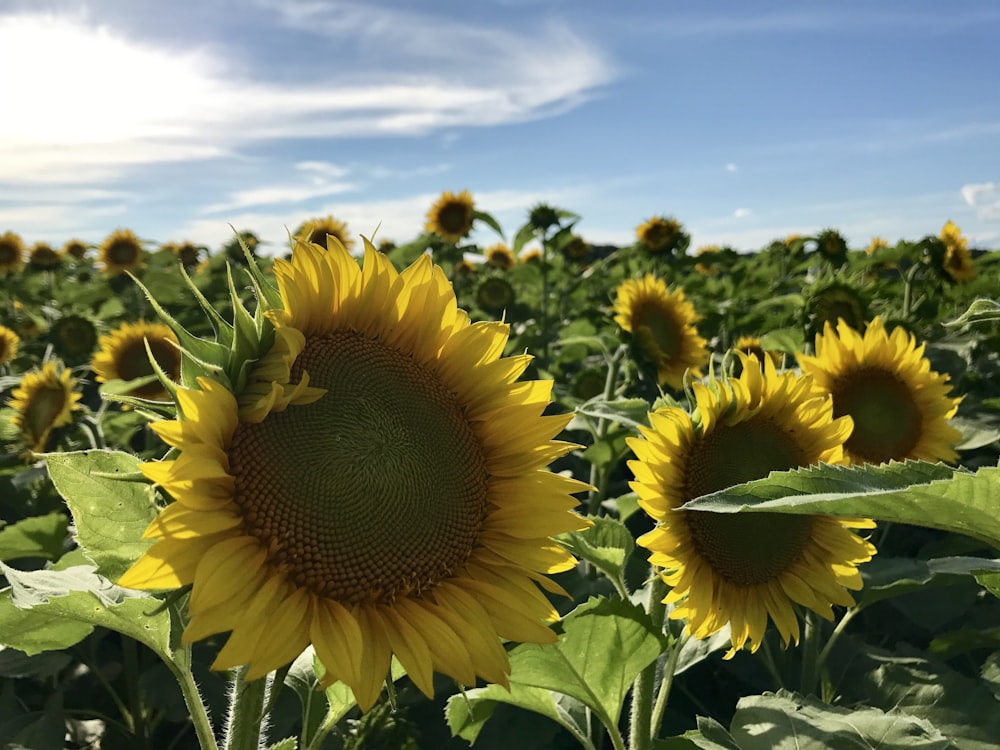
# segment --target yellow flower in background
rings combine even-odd
[[[104,383],[113,380],[129,381],[154,375],[146,347],[146,342],[160,368],[175,382],[180,380],[181,353],[177,346],[177,338],[171,329],[162,323],[124,323],[113,331],[100,337],[98,342],[99,350],[91,363],[98,383]],[[170,395],[158,379],[153,381],[130,390],[126,395],[156,401],[171,401]]]
[[[657,367],[658,382],[679,390],[683,385],[684,373],[690,369],[694,377],[700,377],[702,368],[710,359],[706,340],[699,335],[695,327],[698,317],[692,304],[686,300],[682,289],[669,291],[664,281],[648,273],[644,278],[624,281],[616,290],[615,319],[622,329],[631,333],[636,344]]]
[[[868,256],[871,256],[881,249],[885,249],[889,247],[889,243],[886,239],[875,236],[865,251]]]
[[[327,249],[328,237],[333,237],[349,250],[353,248],[354,242],[346,222],[337,219],[331,215],[324,217],[317,217],[304,222],[293,235]]]
[[[975,269],[972,258],[969,252],[967,239],[962,235],[961,231],[950,219],[943,227],[939,236],[945,247],[945,251],[942,263],[945,272],[954,282],[966,282],[975,277]]]
[[[7,275],[21,270],[25,264],[25,249],[21,237],[15,233],[8,231],[0,235],[0,274]]]
[[[432,206],[427,214],[425,227],[427,231],[435,234],[450,243],[456,244],[468,235],[472,230],[475,210],[472,194],[466,189],[457,194],[447,191],[443,192],[439,198]]]
[[[843,442],[852,428],[850,418],[834,418],[830,397],[817,395],[811,380],[791,372],[777,373],[770,358],[762,364],[754,357],[741,354],[743,375],[707,386],[697,381],[692,386],[698,407],[693,417],[681,408],[664,408],[650,414],[650,427],[640,426],[641,438],[627,439],[637,459],[628,463],[636,478],[630,485],[639,496],[639,504],[658,524],[637,542],[651,551],[650,563],[662,569],[662,578],[672,589],[664,601],[675,605],[669,617],[687,620],[687,630],[701,640],[731,625],[731,657],[749,641],[752,651],[759,649],[770,618],[785,644],[799,641],[799,625],[793,605],[798,604],[832,620],[832,605],[853,606],[854,600],[845,589],[861,589],[862,582],[856,566],[871,559],[876,549],[850,530],[875,527],[871,520],[771,513],[722,513],[676,510],[689,500],[782,470],[819,463],[843,463]]]
[[[0,324],[0,366],[5,365],[16,357],[20,340],[19,336],[12,330]]]
[[[178,390],[179,419],[154,423],[151,428],[180,453],[177,459],[144,464],[143,473],[174,498],[145,532],[156,542],[119,581],[132,588],[164,589],[193,584],[184,643],[231,631],[213,666],[219,670],[249,663],[248,680],[257,678],[291,661],[311,642],[326,670],[324,680],[349,684],[363,711],[374,705],[395,654],[419,690],[431,696],[435,670],[471,686],[479,678],[506,685],[510,665],[500,639],[551,643],[557,636],[544,624],[557,616],[541,589],[560,591],[547,576],[571,568],[576,561],[550,537],[588,524],[572,512],[583,484],[544,469],[574,446],[554,440],[571,415],[542,416],[550,399],[551,381],[517,381],[531,361],[527,355],[501,358],[509,330],[503,323],[470,323],[443,273],[425,254],[401,274],[366,240],[363,268],[334,240],[326,251],[299,240],[290,261],[274,261],[283,308],[265,312],[275,327],[273,347],[252,369],[246,389],[237,394],[207,377]]]
[[[510,269],[516,264],[517,260],[507,244],[499,243],[486,248],[484,252],[487,264],[495,268],[506,270]]]
[[[61,252],[64,257],[71,257],[77,261],[84,260],[91,246],[79,239],[70,239],[63,246]]]
[[[675,219],[671,217],[654,216],[637,227],[636,234],[639,241],[650,251],[656,253],[664,251],[672,251],[676,245],[682,231],[681,224]]]
[[[75,391],[77,381],[60,361],[50,361],[37,368],[24,374],[17,388],[13,390],[9,405],[14,411],[13,421],[26,448],[31,452],[37,453],[44,452],[54,429],[70,424],[73,411],[79,408],[77,404],[82,395]]]
[[[520,261],[523,263],[536,263],[542,261],[542,253],[541,249],[536,247],[537,248],[532,248],[523,253],[520,257]]]
[[[49,244],[43,242],[39,242],[34,244],[29,252],[28,262],[31,268],[38,270],[51,270],[60,266],[62,262],[62,256],[52,248]]]
[[[956,412],[960,399],[950,396],[949,378],[932,370],[924,354],[924,345],[917,346],[914,336],[900,326],[888,334],[880,317],[875,317],[862,335],[842,321],[836,328],[827,323],[823,333],[816,336],[815,356],[798,355],[798,361],[803,371],[811,374],[819,388],[832,395],[834,414],[852,416],[855,428],[845,444],[845,453],[853,463],[878,463],[909,459],[956,462],[957,454],[952,447],[961,440],[961,434],[947,422]]]
[[[161,246],[161,250],[165,250],[171,252],[186,270],[187,269],[197,266],[202,262],[203,248],[190,241],[184,241],[182,242],[169,242]]]
[[[145,251],[141,242],[133,231],[126,229],[118,229],[113,232],[103,241],[98,250],[98,259],[105,274],[111,276],[140,269],[144,266]]]
[[[695,264],[695,270],[704,275],[711,276],[717,276],[720,272],[718,266],[710,262],[699,262]],[[706,256],[717,255],[722,249],[717,245],[702,245],[695,252],[696,256]]]
[[[735,351],[754,356],[759,362],[763,362],[767,358],[771,360],[776,366],[780,364],[782,359],[782,353],[777,351],[764,351],[760,338],[745,335],[739,337],[732,347]]]

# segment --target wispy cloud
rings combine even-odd
[[[979,218],[985,221],[1000,221],[1000,184],[993,182],[977,183],[964,185],[961,189],[962,196],[966,203],[975,209]]]
[[[732,173],[736,173],[739,169],[738,165],[732,162],[728,162],[724,167],[726,172]]]
[[[741,207],[736,209],[733,213],[733,217],[737,219],[745,218],[750,216],[752,212],[750,208]]]

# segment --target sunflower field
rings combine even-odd
[[[691,244],[682,223],[664,214],[639,223],[632,246],[588,243],[571,211],[537,204],[508,232],[465,191],[444,194],[429,208],[425,233],[405,243],[355,235],[335,216],[315,217],[293,230],[288,248],[265,247],[248,228],[214,251],[190,242],[152,243],[120,228],[96,245],[74,239],[58,249],[5,232],[0,243],[0,745],[12,748],[273,750],[484,748],[622,750],[990,749],[1000,742],[1000,251],[973,247],[946,217],[939,235],[852,248],[836,229],[783,238],[753,252]]]

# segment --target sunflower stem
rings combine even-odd
[[[822,633],[821,627],[817,621],[817,615],[810,610],[805,612],[804,625],[800,690],[802,694],[807,695],[814,693],[818,679],[820,662],[819,661],[820,648],[819,643]]]
[[[149,739],[141,693],[139,686],[139,655],[137,642],[131,638],[125,636],[122,640],[123,667],[130,703],[131,728],[141,748],[149,748]]]
[[[258,750],[262,745],[262,733],[265,723],[263,709],[267,692],[267,679],[263,678],[251,681],[246,680],[247,666],[241,666],[230,671],[230,704],[223,750]]]
[[[653,736],[653,695],[657,664],[655,660],[640,672],[633,685],[630,717],[629,750],[649,750]],[[657,631],[661,633],[665,616],[665,606],[662,600],[666,593],[666,586],[654,569],[654,576],[649,586],[646,609],[652,624]]]
[[[686,627],[672,645],[668,659],[663,671],[660,685],[653,708],[650,730],[650,736],[655,739],[660,728],[671,690],[679,656],[689,637]]]
[[[192,658],[190,646],[179,646],[173,650],[172,659],[166,659],[165,663],[176,679],[180,688],[198,740],[199,747],[203,750],[218,750],[218,746],[206,708],[191,670]],[[171,607],[171,621],[173,629],[179,617],[176,607]]]
[[[588,514],[594,516],[599,514],[606,489],[606,469],[602,469],[596,462],[591,464],[590,475],[590,483],[592,487],[588,496]],[[606,359],[608,368],[603,396],[605,402],[609,402],[614,398],[620,362],[625,351],[624,347],[619,347],[614,354]],[[606,435],[610,421],[604,418],[599,418],[594,433],[594,443],[599,443]]]

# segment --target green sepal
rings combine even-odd
[[[181,272],[186,283],[199,304],[209,317],[215,331],[218,343],[227,347],[232,346],[233,332],[233,326],[227,321],[220,314],[193,282],[185,269],[181,266]]]

